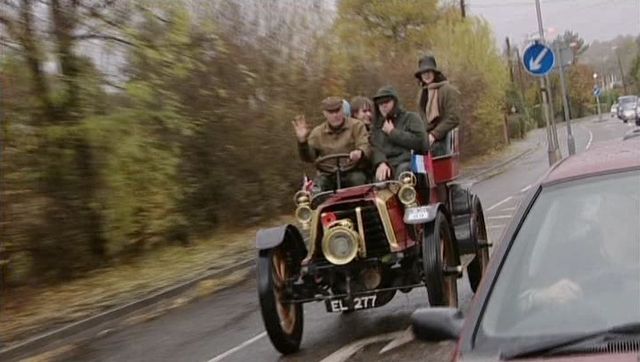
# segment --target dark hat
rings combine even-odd
[[[392,86],[388,85],[380,88],[378,90],[374,96],[373,99],[374,103],[378,104],[389,99],[398,100],[398,93]]]
[[[339,109],[343,106],[343,102],[342,98],[341,98],[333,96],[325,98],[321,103],[322,107],[323,110],[328,111],[334,111]]]
[[[415,77],[419,79],[420,79],[422,73],[429,71],[433,71],[439,73],[440,71],[438,70],[436,61],[434,56],[430,55],[426,55],[419,59],[418,69],[415,73]]]

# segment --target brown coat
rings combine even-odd
[[[336,130],[332,129],[326,121],[313,129],[305,143],[298,143],[298,148],[301,159],[305,162],[313,162],[319,157],[331,154],[344,153],[349,153],[354,150],[359,149],[363,151],[363,158],[369,159],[371,156],[371,150],[368,139],[368,132],[363,122],[352,118],[346,118],[342,127]]]
[[[425,88],[421,89],[419,96],[419,112],[421,117],[425,122],[427,132],[432,134],[437,140],[441,140],[450,131],[459,125],[461,109],[459,100],[460,92],[446,81],[443,81],[438,88],[438,98],[437,107],[439,115],[434,119],[429,121],[427,116],[426,107],[428,103],[428,90]]]

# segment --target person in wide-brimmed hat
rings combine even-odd
[[[425,122],[428,139],[430,145],[443,139],[447,133],[459,125],[460,121],[460,112],[459,91],[453,86],[449,82],[442,72],[438,69],[435,57],[431,55],[426,55],[419,59],[418,69],[414,74],[419,81],[421,88],[419,92],[419,114]]]

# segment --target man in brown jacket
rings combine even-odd
[[[421,87],[419,98],[419,112],[426,125],[426,130],[428,134],[428,139],[431,151],[436,155],[444,151],[443,146],[438,141],[443,140],[450,131],[458,126],[460,122],[460,106],[459,97],[460,93],[455,87],[451,85],[447,79],[437,67],[436,58],[430,55],[426,55],[419,60],[419,68],[415,73],[415,77],[419,80]]]
[[[334,154],[343,153],[349,154],[351,162],[359,163],[356,168],[342,175],[342,186],[349,187],[364,184],[367,180],[365,172],[366,160],[371,156],[371,152],[366,127],[361,121],[351,118],[345,118],[343,111],[343,102],[341,98],[335,97],[329,97],[322,101],[323,114],[327,120],[311,131],[304,116],[299,116],[292,122],[298,142],[298,148],[301,159],[305,162],[315,162],[318,157]],[[330,190],[336,188],[335,176],[319,172],[316,182],[322,190]]]

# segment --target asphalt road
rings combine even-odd
[[[346,315],[326,313],[322,303],[306,304],[304,334],[300,353],[283,358],[272,347],[264,331],[258,304],[255,280],[249,279],[235,286],[172,311],[164,315],[143,323],[139,323],[81,344],[64,360],[85,361],[183,361],[206,362],[230,361],[320,361],[324,359],[337,361],[357,350],[350,360],[357,361],[415,359],[434,361],[449,360],[452,348],[450,343],[427,344],[414,341],[380,355],[379,350],[391,341],[407,335],[401,332],[408,329],[410,314],[417,308],[428,306],[425,289],[411,291],[408,295],[399,293],[389,305],[379,308]],[[497,176],[475,184],[473,188],[483,202],[490,236],[496,242],[514,212],[523,191],[543,174],[548,167],[544,132],[536,132],[535,137],[539,138],[540,147]],[[574,125],[577,150],[582,151],[596,142],[622,136],[630,127],[605,115],[604,122],[599,123],[589,119]],[[458,280],[460,303],[463,309],[467,307],[472,296],[466,277]],[[566,154],[564,126],[559,129],[562,152]]]

